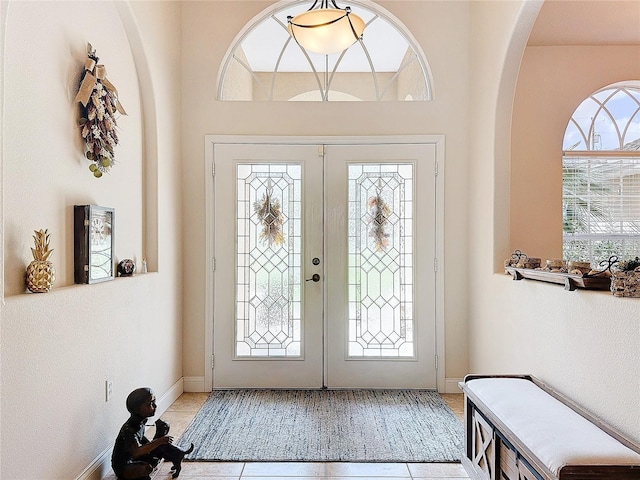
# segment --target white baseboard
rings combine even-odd
[[[446,378],[445,381],[445,389],[444,393],[462,393],[461,389],[459,388],[458,383],[463,381],[463,378]]]
[[[94,460],[75,480],[100,480],[108,474],[111,469],[110,459],[113,447],[110,446],[99,454]]]
[[[183,377],[184,388],[184,392],[206,392],[209,390],[205,390],[205,380],[204,376],[195,376],[193,377]]]
[[[91,463],[75,480],[100,480],[108,474],[111,469],[111,464],[110,462],[113,445],[110,445],[95,458]],[[184,390],[184,381],[181,377],[177,382],[172,385],[167,392],[157,399],[157,417],[160,417],[180,396]]]
[[[172,385],[167,392],[158,399],[156,399],[157,409],[157,417],[161,416],[180,396],[184,391],[184,381],[181,377],[177,382]]]

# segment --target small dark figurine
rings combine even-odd
[[[135,271],[135,264],[133,260],[129,259],[124,259],[118,263],[117,270],[119,276],[124,277],[128,276],[132,276]]]
[[[192,452],[194,447],[193,442],[187,451],[183,451],[176,447],[163,458],[167,461],[171,461],[173,465],[170,470],[173,471],[172,478],[176,478],[179,474],[181,470],[181,463],[185,455]],[[155,421],[156,431],[154,437],[156,439],[168,435],[170,428],[170,424],[162,419],[158,419]]]
[[[182,461],[185,455],[193,451],[193,443],[186,452],[173,445],[173,437],[167,435],[169,428],[169,424],[161,420],[156,421],[156,433],[151,441],[144,436],[146,419],[154,416],[156,411],[156,400],[153,391],[149,388],[139,388],[130,393],[126,401],[126,406],[131,415],[121,428],[115,443],[111,460],[113,470],[119,480],[150,480],[150,475],[161,459],[172,462],[172,478],[176,478],[180,475]]]
[[[156,429],[154,437],[154,439],[159,437],[168,435],[170,428],[170,424],[167,422],[161,419],[157,419],[155,422]]]

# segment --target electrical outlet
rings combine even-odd
[[[113,381],[109,379],[105,381],[105,402],[109,402],[111,400],[113,392]]]

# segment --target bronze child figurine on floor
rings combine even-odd
[[[112,456],[112,467],[118,479],[123,480],[150,480],[150,475],[161,459],[172,462],[172,478],[177,478],[181,470],[181,463],[185,455],[191,452],[194,447],[192,443],[188,450],[184,451],[172,444],[174,437],[168,436],[169,426],[164,422],[160,421],[156,423],[156,434],[151,442],[144,436],[146,419],[154,416],[156,411],[156,400],[153,391],[149,388],[139,388],[130,393],[126,401],[126,407],[131,415],[121,428],[116,440]]]

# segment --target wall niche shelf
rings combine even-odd
[[[565,290],[572,291],[577,289],[598,290],[610,290],[611,280],[609,276],[586,276],[575,274],[551,272],[543,270],[530,269],[511,267],[505,267],[505,271],[513,277],[513,280],[518,280],[527,279],[564,285]]]

